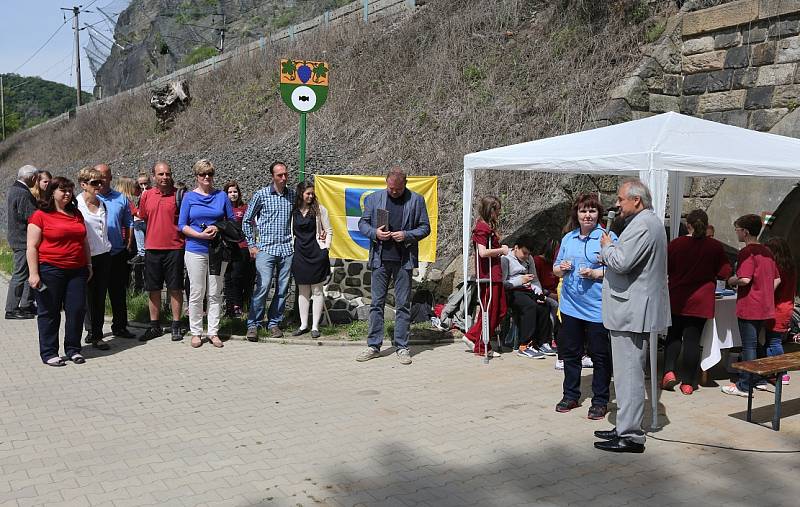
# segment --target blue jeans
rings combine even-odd
[[[247,326],[249,328],[257,328],[264,319],[266,298],[269,292],[276,270],[278,274],[278,282],[268,312],[268,319],[267,328],[277,327],[283,319],[286,304],[293,254],[286,256],[279,256],[259,251],[255,260],[256,276],[255,287],[249,308]]]
[[[741,361],[755,360],[757,356],[757,345],[759,332],[764,322],[763,320],[757,320],[737,319],[741,337],[742,347]],[[749,390],[750,383],[753,381],[753,376],[748,373],[742,372],[736,385],[739,390],[746,392]]]
[[[86,308],[86,292],[88,273],[88,268],[72,269],[63,269],[47,264],[40,264],[39,268],[41,281],[46,287],[43,291],[35,291],[38,312],[37,319],[41,360],[46,363],[49,359],[59,356],[58,336],[61,320],[61,311],[63,307],[65,314],[65,324],[64,347],[65,356],[69,357],[81,351],[81,334]]]
[[[133,222],[134,237],[136,242],[137,250],[137,255],[144,256],[145,250],[145,242],[146,222],[143,220],[138,220]]]
[[[771,331],[767,330],[765,334],[765,342],[766,356],[770,357],[783,354],[784,350],[782,345],[782,341],[787,332]]]
[[[369,315],[369,329],[367,342],[368,346],[379,350],[383,342],[384,330],[384,307],[390,281],[394,279],[395,289],[395,304],[396,318],[394,330],[394,344],[398,350],[408,348],[408,337],[410,324],[411,286],[412,271],[401,268],[400,262],[384,262],[380,267],[371,269],[371,303]]]

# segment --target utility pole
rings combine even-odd
[[[2,140],[5,140],[5,124],[4,103],[4,94],[3,79],[3,75],[0,74],[0,115],[2,118]]]
[[[220,54],[224,52],[225,32],[226,31],[225,26],[225,20],[226,18],[224,13],[222,16],[222,26],[220,30],[220,35],[219,52]]]
[[[74,40],[75,67],[76,69],[76,92],[77,96],[76,109],[81,106],[81,78],[80,63],[79,24],[79,15],[81,6],[74,6],[71,8],[61,8],[61,10],[71,10],[74,16],[73,20]]]

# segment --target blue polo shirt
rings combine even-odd
[[[114,255],[126,249],[127,245],[126,241],[123,236],[123,230],[127,229],[133,226],[133,218],[130,207],[129,201],[125,195],[113,189],[105,195],[98,192],[97,196],[106,206],[107,217],[108,237],[112,247],[110,253]]]
[[[584,264],[591,269],[602,268],[602,264],[598,262],[600,250],[600,238],[605,230],[598,226],[585,238],[581,238],[579,228],[567,233],[562,239],[557,258],[554,262],[554,266],[559,265],[562,260],[572,261],[573,269],[564,274],[559,302],[559,311],[574,318],[602,324],[602,280],[593,280],[580,277],[578,273],[580,264]],[[610,231],[611,240],[617,242],[617,235]]]

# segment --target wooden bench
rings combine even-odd
[[[730,365],[735,369],[752,374],[755,378],[749,384],[747,413],[746,420],[751,423],[753,391],[755,381],[759,378],[765,379],[772,376],[776,376],[775,391],[774,413],[772,421],[772,429],[776,431],[780,430],[781,405],[782,383],[782,375],[792,370],[796,370],[800,369],[800,352],[795,352],[748,361],[743,361]]]

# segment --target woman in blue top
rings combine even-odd
[[[603,419],[607,412],[611,371],[610,343],[607,331],[602,325],[601,304],[602,281],[604,274],[604,267],[598,260],[600,249],[600,238],[604,230],[597,224],[604,211],[597,194],[580,194],[572,207],[569,225],[570,231],[563,237],[557,258],[554,262],[553,273],[563,279],[559,303],[562,321],[558,339],[558,348],[564,363],[563,399],[556,405],[556,412],[567,412],[579,406],[580,394],[581,360],[587,340],[589,353],[594,365],[592,384],[593,398],[587,417],[594,420]],[[617,239],[615,233],[610,233],[613,241]]]
[[[234,220],[234,215],[231,203],[226,193],[213,188],[214,166],[209,160],[201,159],[194,164],[193,171],[197,180],[197,187],[192,191],[185,194],[182,200],[179,214],[178,227],[186,237],[184,258],[190,285],[188,309],[192,348],[200,347],[202,343],[203,321],[203,304],[207,292],[208,295],[208,338],[216,348],[224,345],[218,335],[220,317],[223,297],[224,277],[227,263],[223,261],[220,275],[211,275],[209,268],[209,243],[219,231],[214,224],[225,219]]]

